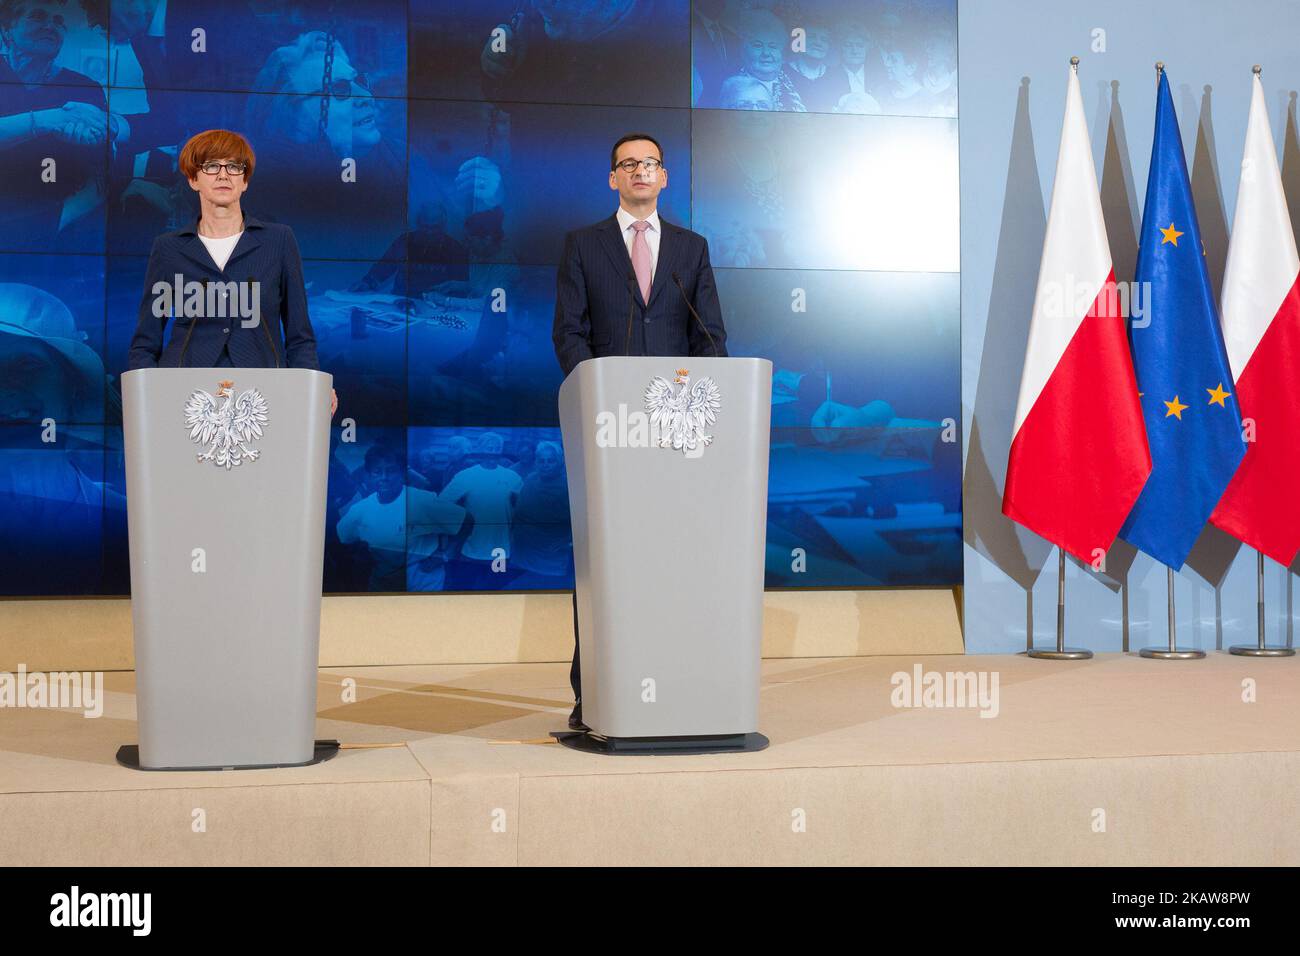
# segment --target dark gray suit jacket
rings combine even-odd
[[[658,258],[648,302],[643,300],[616,215],[593,225],[568,233],[558,271],[553,340],[557,357],[565,376],[584,359],[611,355],[696,356],[726,356],[726,336],[706,240],[698,234],[660,219],[661,236]],[[692,316],[685,302],[689,298],[708,332]]]

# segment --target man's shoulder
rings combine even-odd
[[[377,493],[373,493],[352,503],[340,520],[340,524],[346,523],[350,525],[358,523],[372,515],[378,506]]]
[[[665,232],[671,230],[675,233],[676,237],[684,240],[690,244],[705,244],[707,241],[704,236],[685,227],[667,221],[661,218],[661,223]]]
[[[598,221],[572,230],[566,233],[566,239],[571,240],[580,240],[596,236],[603,230],[609,228],[610,224],[615,221],[615,216],[608,216]]]
[[[440,499],[438,494],[432,491],[407,485],[406,490],[408,509],[429,509],[442,510],[459,507],[450,502]]]

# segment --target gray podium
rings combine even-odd
[[[302,765],[330,757],[338,745],[314,740],[332,376],[302,369],[191,368],[135,370],[123,374],[122,383],[139,745],[119,750],[119,762],[149,770],[239,768]]]
[[[768,742],[758,731],[758,719],[772,366],[768,360],[745,358],[605,357],[582,361],[561,385],[559,404],[572,519],[584,721],[592,733],[555,735],[569,747],[608,753],[680,753],[762,749]],[[656,409],[665,427],[654,425]]]

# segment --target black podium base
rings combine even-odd
[[[208,771],[264,769],[308,766],[326,761],[337,755],[340,745],[337,740],[315,740],[313,758],[305,762],[247,765],[215,766],[155,767],[145,767],[140,765],[138,745],[122,745],[116,753],[116,759],[119,764],[137,771],[161,772],[174,771]]]
[[[712,736],[698,736],[617,738],[600,736],[592,732],[561,731],[550,734],[562,745],[578,751],[608,755],[687,755],[761,751],[769,745],[769,739],[760,733]]]

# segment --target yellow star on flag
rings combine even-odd
[[[1168,408],[1166,417],[1177,417],[1181,422],[1181,412],[1190,406],[1180,403],[1177,393],[1172,402],[1164,402]]]
[[[1172,243],[1177,247],[1178,244],[1177,239],[1185,233],[1176,230],[1172,221],[1170,225],[1167,229],[1158,227],[1160,232],[1163,234],[1162,245],[1166,243]]]
[[[1225,399],[1231,395],[1231,393],[1223,390],[1222,382],[1214,389],[1205,389],[1210,394],[1209,403],[1219,405],[1226,408]]]

